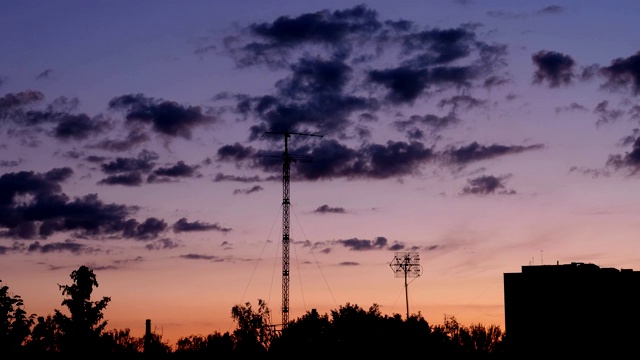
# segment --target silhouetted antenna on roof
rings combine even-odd
[[[290,162],[306,162],[311,161],[311,157],[301,157],[289,154],[288,141],[291,135],[323,137],[322,135],[284,131],[280,132],[276,131],[268,131],[264,134],[283,135],[285,142],[284,152],[282,153],[283,165],[283,189],[282,212],[282,279],[282,329],[288,327],[289,317],[289,252],[290,218]]]
[[[394,258],[389,265],[392,269],[396,278],[400,277],[404,277],[405,283],[405,288],[407,319],[409,319],[408,287],[407,278],[415,278],[420,276],[422,271],[422,267],[420,263],[419,253],[415,252],[396,252]]]

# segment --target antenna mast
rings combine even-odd
[[[289,321],[289,259],[290,227],[290,163],[297,160],[289,154],[288,147],[288,140],[291,135],[312,136],[322,137],[322,135],[284,131],[282,132],[269,131],[264,134],[275,134],[284,135],[285,145],[283,155],[283,188],[282,211],[282,329],[287,328]]]
[[[406,311],[407,321],[409,318],[408,286],[407,278],[410,277],[414,278],[420,276],[422,268],[419,262],[420,260],[418,252],[396,252],[394,258],[390,264],[389,264],[394,272],[395,277],[404,277],[404,283],[406,299]]]

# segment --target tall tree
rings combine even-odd
[[[14,353],[20,350],[31,333],[31,327],[34,323],[35,314],[28,315],[23,308],[23,301],[19,295],[10,295],[8,286],[4,285],[0,289],[0,349],[5,352]]]
[[[105,350],[100,337],[108,322],[103,320],[103,312],[110,300],[110,297],[104,297],[98,301],[91,301],[91,297],[94,287],[98,287],[96,276],[91,269],[83,265],[72,272],[70,276],[74,283],[73,285],[58,285],[62,293],[66,298],[60,303],[68,308],[70,316],[64,314],[56,308],[54,318],[61,332],[60,343],[60,351],[65,352],[81,353],[85,354]]]
[[[247,302],[244,306],[237,305],[232,308],[232,317],[237,323],[237,328],[233,332],[235,343],[235,350],[242,354],[251,355],[258,355],[266,353],[274,336],[270,323],[270,311],[266,303],[262,299],[258,299],[258,311],[253,311],[251,303]]]

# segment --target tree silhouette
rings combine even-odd
[[[35,314],[27,316],[23,308],[23,301],[19,295],[9,295],[9,286],[3,285],[0,289],[0,349],[6,352],[13,353],[18,352],[22,349],[25,342],[31,333],[31,327],[34,322]]]
[[[98,287],[96,276],[91,269],[84,265],[71,272],[70,276],[74,283],[73,285],[58,285],[63,295],[67,297],[60,303],[69,309],[70,317],[55,309],[54,319],[60,331],[60,351],[84,354],[99,352],[105,348],[105,342],[100,338],[108,322],[103,320],[103,311],[111,299],[107,296],[98,301],[91,301],[91,296],[94,287]]]
[[[249,357],[284,358],[306,354],[321,357],[349,354],[359,357],[414,357],[416,353],[429,357],[446,356],[458,358],[487,359],[509,357],[506,337],[499,326],[476,324],[466,327],[458,323],[455,316],[445,315],[443,325],[430,326],[420,313],[410,315],[405,321],[400,314],[383,315],[375,302],[367,311],[356,304],[349,303],[322,315],[314,309],[289,323],[277,334],[270,322],[271,311],[263,300],[258,299],[258,308],[254,310],[249,302],[231,308],[231,316],[238,324],[232,334],[216,332],[205,336],[193,335],[178,339],[175,350],[159,335],[151,333],[141,337],[132,336],[129,329],[104,331],[107,323],[102,314],[111,298],[105,297],[98,301],[91,301],[91,294],[98,283],[92,270],[84,265],[71,273],[72,285],[58,285],[65,297],[61,304],[67,307],[69,316],[56,309],[54,315],[40,316],[26,314],[20,296],[10,294],[7,286],[0,287],[0,354],[22,353],[49,357],[59,355],[67,358],[71,355],[98,356],[119,354],[128,358],[167,358],[180,359]],[[603,334],[601,339],[608,344],[612,335]]]
[[[237,327],[233,334],[235,342],[235,349],[239,354],[254,355],[258,355],[266,353],[274,336],[275,336],[270,326],[270,311],[266,303],[262,300],[258,298],[258,311],[253,311],[251,302],[246,302],[244,306],[238,304],[232,308],[232,317],[237,323]]]

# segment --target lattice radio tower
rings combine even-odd
[[[394,258],[389,265],[392,269],[396,278],[400,277],[404,277],[404,281],[406,301],[406,311],[407,321],[409,318],[408,286],[407,278],[409,277],[413,278],[421,276],[422,269],[420,262],[419,254],[416,252],[396,252]]]
[[[310,136],[322,137],[322,135],[284,131],[282,132],[269,131],[264,134],[275,134],[284,135],[284,139],[285,143],[283,155],[283,188],[282,211],[282,329],[287,328],[289,321],[289,265],[290,221],[290,163],[299,161],[294,156],[289,155],[288,140],[291,135]]]

